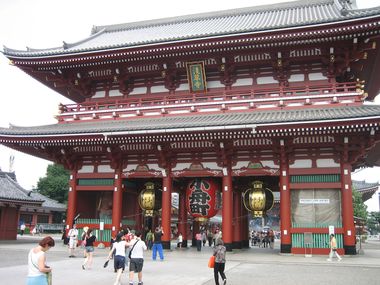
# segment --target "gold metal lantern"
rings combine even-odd
[[[273,207],[274,201],[274,197],[273,192],[269,189],[264,187],[264,183],[261,181],[253,181],[251,188],[248,188],[243,194],[243,201],[244,205],[247,210],[252,212],[254,217],[261,217],[269,210]]]
[[[157,189],[155,189],[155,185],[151,182],[148,182],[144,184],[145,188],[145,189],[142,190],[139,196],[139,204],[140,206],[143,210],[145,216],[153,216],[157,211],[161,209],[162,201],[162,195],[161,190]]]

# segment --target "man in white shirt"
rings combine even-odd
[[[74,224],[72,229],[70,229],[68,233],[69,241],[69,253],[70,253],[69,257],[74,257],[74,251],[77,245],[78,237],[78,229],[77,229],[75,224]]]
[[[138,285],[143,285],[142,278],[142,272],[144,259],[143,258],[143,254],[144,250],[147,250],[147,247],[144,241],[141,240],[141,234],[140,230],[135,232],[135,237],[130,243],[131,248],[130,253],[129,275],[129,285],[133,285],[133,283],[134,273],[138,273]]]

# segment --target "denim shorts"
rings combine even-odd
[[[114,267],[117,269],[123,269],[124,271],[125,267],[125,258],[124,256],[116,255],[114,258]]]
[[[87,246],[85,247],[86,251],[87,252],[94,252],[94,247],[92,246]]]

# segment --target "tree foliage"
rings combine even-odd
[[[373,234],[376,234],[380,232],[380,212],[370,212],[368,215],[368,216],[367,226],[372,235]]]
[[[63,166],[56,164],[48,165],[46,175],[45,177],[40,178],[37,184],[37,191],[42,194],[61,203],[67,203],[68,196],[69,182],[69,172],[63,168]]]
[[[354,189],[353,189],[352,193],[354,216],[367,220],[367,207],[363,202],[361,193],[360,193]]]

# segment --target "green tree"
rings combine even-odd
[[[354,216],[367,220],[367,207],[363,202],[361,193],[360,193],[354,189],[353,189],[352,193]]]
[[[380,232],[380,212],[370,212],[368,216],[368,219],[367,224],[368,228],[371,233],[372,234],[376,234]]]
[[[61,203],[67,203],[68,196],[69,182],[69,172],[63,168],[63,166],[56,164],[52,164],[47,166],[46,176],[39,179],[36,190],[43,195],[44,195]]]

